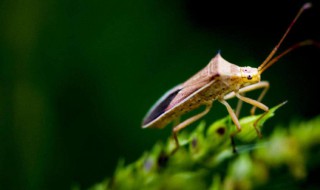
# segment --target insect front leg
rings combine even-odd
[[[257,107],[265,111],[265,113],[260,116],[254,123],[254,127],[257,133],[260,138],[262,137],[262,135],[260,131],[257,126],[258,123],[264,116],[269,110],[269,108],[265,105],[260,102],[260,101],[265,94],[269,86],[269,84],[267,83],[261,83],[263,84],[258,83],[257,84],[253,86],[254,85],[249,86],[252,87],[249,89],[253,90],[259,88],[264,87],[264,89],[260,96],[259,96],[258,100],[254,100],[250,98],[246,97],[243,96],[238,93],[240,92],[235,92],[235,96],[239,98],[241,100],[254,106],[253,107],[251,111],[253,112],[251,112],[253,115],[255,108],[256,107]]]
[[[201,118],[208,113],[210,109],[212,106],[212,102],[211,102],[207,104],[205,110],[198,114],[188,119],[187,119],[175,127],[174,127],[172,131],[173,133],[173,137],[175,141],[176,146],[174,150],[170,153],[173,154],[178,150],[180,146],[177,135],[179,131],[192,123]]]
[[[265,81],[263,81],[261,82],[247,87],[251,87],[247,89],[250,90],[254,90],[258,89],[263,88],[263,90],[257,100],[259,102],[261,102],[262,99],[265,95],[269,88],[269,82]],[[251,115],[254,115],[255,111],[257,106],[253,106],[251,110],[250,111]]]
[[[267,111],[270,109],[267,106],[260,102],[256,100],[240,95],[237,91],[236,94],[235,92],[236,97],[245,102],[261,109],[265,111]]]
[[[238,92],[232,92],[226,95],[224,98],[226,100],[230,99],[236,96],[237,97],[239,98],[239,101],[243,101],[252,105],[253,106],[250,112],[251,112],[251,115],[254,115],[256,108],[257,107],[265,111],[265,113],[260,116],[254,123],[254,127],[257,133],[260,138],[263,136],[257,126],[258,122],[262,119],[267,112],[268,112],[269,108],[265,105],[260,102],[266,93],[269,88],[269,82],[265,81],[261,81],[261,82],[239,89]],[[264,89],[256,101],[247,97],[243,97],[245,96],[240,94],[254,90],[262,88]],[[237,110],[238,112],[238,108],[237,106]]]
[[[238,94],[240,94],[240,95],[250,91],[256,90],[262,88],[263,88],[263,90],[257,100],[252,100],[260,103],[262,99],[265,95],[269,88],[269,82],[265,81],[261,81],[261,82],[239,89]],[[236,93],[234,92],[232,92],[228,94],[223,98],[226,100],[230,99],[236,96]],[[254,106],[252,108],[250,111],[251,115],[255,115],[254,114],[257,106],[258,107],[261,109],[260,107],[255,105],[256,104],[252,104],[248,102],[246,102]],[[266,111],[263,109],[262,109],[262,110]]]

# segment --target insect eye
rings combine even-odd
[[[251,80],[252,78],[251,74],[250,76],[249,74],[247,77],[248,80]]]

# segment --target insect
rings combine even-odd
[[[232,109],[227,100],[231,98],[238,97],[240,104],[242,101],[252,105],[251,114],[254,115],[256,108],[260,108],[264,113],[268,112],[269,108],[261,102],[269,87],[268,81],[261,81],[261,74],[268,68],[276,62],[282,57],[296,48],[307,45],[319,45],[315,41],[309,40],[302,41],[290,47],[279,55],[275,56],[276,52],[296,21],[305,10],[311,8],[311,3],[305,3],[300,9],[295,17],[278,43],[263,62],[258,68],[253,68],[248,66],[244,67],[240,67],[225,60],[220,53],[213,57],[207,66],[205,67],[183,83],[176,86],[163,95],[151,108],[144,117],[142,124],[142,128],[162,128],[173,122],[174,126],[172,131],[176,146],[172,152],[176,152],[180,146],[177,136],[178,132],[182,129],[201,118],[209,112],[212,106],[213,101],[217,100],[226,107],[229,114],[237,129],[235,133],[230,136],[232,141],[235,134],[241,131],[241,127],[239,123],[238,117],[241,106],[237,106],[236,111]],[[181,116],[201,106],[206,106],[203,111],[181,122],[179,122]],[[258,89],[263,89],[257,100],[245,97],[243,93]],[[262,136],[257,126],[259,119],[254,123],[254,127],[260,137]],[[265,115],[263,113],[260,118]]]

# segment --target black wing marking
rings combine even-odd
[[[174,99],[181,89],[181,85],[178,85],[178,86],[167,92],[164,96],[160,98],[156,104],[152,107],[145,117],[142,124],[145,125],[154,120],[166,111],[166,109],[172,100]]]

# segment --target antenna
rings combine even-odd
[[[279,59],[286,54],[299,47],[307,45],[311,45],[316,44],[314,41],[310,40],[303,41],[296,44],[292,46],[285,51],[279,55],[277,57],[273,58],[278,49],[282,43],[297,20],[304,11],[312,7],[312,4],[310,3],[305,3],[300,9],[299,11],[291,23],[282,37],[278,43],[267,57],[263,62],[258,68],[259,74],[260,74],[273,64]]]

